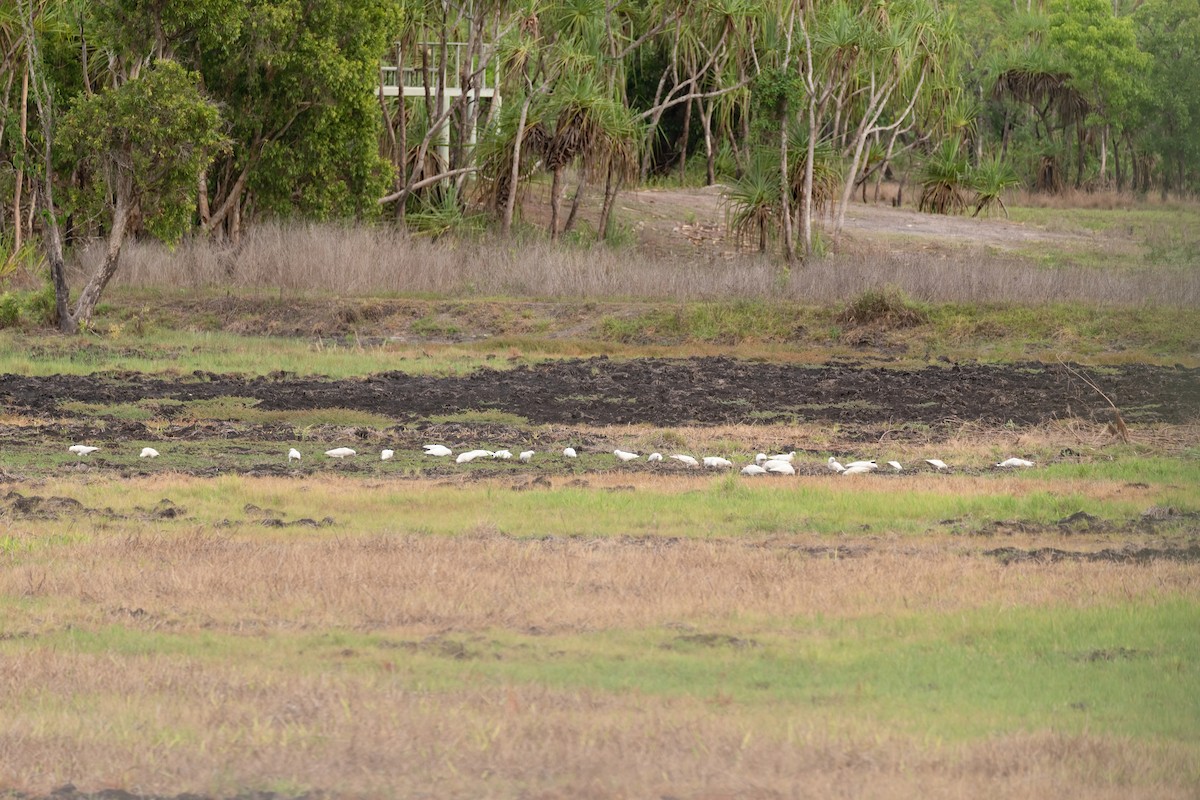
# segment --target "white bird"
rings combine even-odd
[[[655,452],[650,454],[647,458],[647,462],[661,462],[663,459],[662,453]]]
[[[845,471],[845,467],[838,462],[835,458],[831,456],[828,460],[828,465],[830,469],[838,473],[841,473]]]
[[[762,465],[765,470],[772,473],[790,475],[795,475],[795,470],[791,463],[785,461],[769,460]]]
[[[995,467],[1006,468],[1019,467],[1028,468],[1036,466],[1034,462],[1028,460],[1012,457],[996,464]]]
[[[571,447],[565,447],[562,453],[564,457],[571,458],[577,458],[577,453],[575,449]]]
[[[340,447],[325,451],[325,455],[332,458],[343,459],[348,456],[352,456],[356,454],[356,450],[346,447]]]
[[[394,450],[390,449],[382,449],[380,456],[381,461],[391,460],[394,456]]]
[[[151,447],[144,447],[140,453],[139,458],[155,458],[159,456],[159,452],[155,449]]]
[[[521,461],[526,462],[530,461],[535,454],[535,450],[529,450],[523,451],[518,456]]]
[[[847,466],[841,474],[843,476],[871,473],[872,468],[861,464],[855,465]]]
[[[902,471],[903,467],[898,461],[887,461],[888,465],[892,467],[896,472]]]
[[[879,464],[874,460],[858,460],[845,465],[846,470],[857,467],[863,467],[869,471],[877,469]]]
[[[73,445],[68,448],[69,452],[73,453],[81,457],[96,451],[101,448],[97,447],[84,445]]]
[[[751,464],[742,468],[739,472],[743,475],[753,476],[766,474],[767,470],[756,464]]]
[[[476,449],[459,454],[456,459],[457,464],[467,463],[479,457],[489,457],[492,455],[491,451],[480,449]]]
[[[796,455],[796,451],[792,451],[786,454],[775,454],[768,457],[771,460],[776,460],[785,461],[789,463],[793,463]]]
[[[443,445],[437,444],[428,444],[423,446],[425,454],[430,456],[441,457],[452,455],[453,451],[449,448]]]
[[[639,454],[618,449],[614,449],[613,453],[617,458],[624,462],[630,461],[639,458]]]
[[[764,453],[759,452],[755,457],[755,463],[759,465],[768,460],[770,458]]]
[[[508,450],[502,450],[496,451],[492,453],[492,458],[497,459],[506,460],[512,458],[512,453]]]
[[[288,458],[289,462],[293,460],[299,461],[302,457],[300,452],[294,448],[290,448],[288,454]]]
[[[702,459],[704,466],[711,468],[725,468],[732,467],[733,463],[729,460],[722,457],[712,456],[707,456]]]
[[[693,456],[682,454],[674,454],[669,457],[689,466],[698,466],[698,462]]]
[[[939,471],[947,470],[950,467],[945,462],[939,459],[933,458],[935,459],[925,459],[925,461]]]
[[[785,460],[775,459],[768,459],[758,464],[769,471],[771,471],[772,467],[785,466],[792,466],[791,463]]]

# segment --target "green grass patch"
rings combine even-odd
[[[469,687],[538,685],[567,690],[712,700],[736,709],[769,709],[774,715],[824,719],[839,729],[880,725],[891,732],[958,740],[1022,731],[1092,732],[1151,739],[1195,740],[1200,734],[1194,691],[1200,676],[1200,607],[1194,600],[1172,597],[1161,602],[1086,608],[986,608],[947,614],[907,612],[853,619],[783,618],[730,620],[704,631],[618,630],[533,636],[507,631],[411,639],[391,634],[335,630],[250,637],[203,631],[180,633],[153,632],[116,625],[96,628],[72,627],[31,639],[0,639],[0,653],[11,655],[35,647],[103,655],[131,666],[146,658],[184,658],[199,663],[250,664],[277,674],[319,674],[330,670],[366,676],[387,672],[416,692],[447,692]]]
[[[416,533],[456,536],[486,529],[514,536],[669,536],[722,538],[784,534],[844,534],[868,530],[874,533],[915,534],[948,530],[944,521],[953,520],[957,531],[981,530],[999,520],[1050,525],[1081,510],[1110,523],[1135,522],[1150,505],[1171,506],[1181,511],[1200,511],[1200,503],[1191,487],[1200,485],[1200,465],[1194,461],[1136,460],[1127,464],[1062,464],[1039,470],[1036,489],[1023,482],[1030,473],[993,473],[955,484],[954,492],[944,488],[947,476],[928,474],[898,491],[891,476],[822,477],[814,479],[748,479],[732,474],[707,480],[698,488],[673,489],[629,476],[637,490],[614,491],[571,484],[573,470],[587,468],[584,457],[571,461],[543,453],[528,465],[515,461],[478,460],[455,470],[515,478],[550,477],[554,489],[516,492],[504,483],[444,486],[397,481],[378,486],[376,479],[417,474],[421,464],[432,466],[434,460],[413,455],[406,463],[380,462],[375,451],[361,452],[352,462],[361,469],[351,477],[328,479],[349,467],[308,450],[304,467],[313,471],[303,484],[228,475],[213,479],[181,479],[175,487],[153,489],[188,510],[189,524],[231,521],[257,526],[259,518],[241,512],[246,505],[277,509],[289,519],[334,517],[338,529],[377,533]],[[113,507],[120,514],[147,503],[146,490],[135,483],[97,481],[59,488],[89,508]],[[1150,485],[1139,493],[1120,493],[1113,490],[1135,480]],[[135,444],[124,455],[131,465],[152,468],[137,459]],[[587,456],[614,469],[611,455]],[[283,463],[285,444],[271,460]],[[204,462],[193,456],[193,463],[223,463],[216,457]]]

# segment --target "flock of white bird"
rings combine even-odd
[[[758,453],[754,462],[741,468],[740,473],[749,476],[769,474],[795,475],[796,451],[771,455]],[[855,460],[844,465],[832,456],[826,461],[829,469],[844,476],[868,474],[880,468],[877,460]],[[731,460],[718,456],[704,456],[698,459],[691,455],[676,453],[668,457],[690,467],[703,467],[713,469],[727,469],[735,467]],[[491,451],[484,449],[473,449],[459,453],[454,460],[460,464],[484,458],[507,460],[514,457],[512,452],[506,449]],[[1036,466],[1034,461],[1013,457],[994,464],[997,469],[1030,468]],[[455,455],[452,449],[440,444],[423,445],[424,455],[441,458]],[[357,455],[357,451],[348,447],[338,447],[323,452],[326,457],[340,460]],[[101,448],[76,443],[67,449],[81,458]],[[640,454],[615,448],[613,455],[623,463],[641,459]],[[939,472],[946,471],[952,468],[941,459],[931,458],[923,461]],[[533,449],[519,452],[517,458],[523,462],[530,462],[537,453]],[[151,447],[143,447],[139,458],[158,458],[159,452]],[[573,447],[566,447],[560,452],[564,458],[578,458],[578,453]],[[301,461],[302,455],[295,447],[288,450],[288,461]],[[662,453],[654,452],[646,456],[646,461],[651,463],[664,461]],[[383,448],[379,459],[386,461],[394,458],[395,450]],[[892,460],[885,463],[895,472],[901,472],[904,468],[900,462]]]

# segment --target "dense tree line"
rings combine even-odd
[[[1050,193],[1069,188],[1192,194],[1200,187],[1200,0],[520,0],[196,0],[0,0],[0,274],[39,240],[50,265],[62,327],[86,325],[131,233],[172,240],[189,233],[237,241],[245,226],[262,218],[393,220],[435,230],[453,226],[467,208],[487,209],[499,235],[508,235],[519,215],[523,184],[540,173],[549,176],[552,239],[580,224],[582,197],[595,192],[601,209],[591,224],[600,238],[612,228],[614,200],[624,185],[675,172],[687,180],[722,181],[734,232],[764,251],[778,245],[787,258],[812,252],[820,224],[836,237],[852,196],[876,197],[888,176],[928,211],[982,213],[1018,184]],[[67,287],[62,258],[75,241],[102,236],[108,241],[104,265],[77,294]],[[422,87],[406,100],[380,92],[381,60],[395,66],[394,80]]]

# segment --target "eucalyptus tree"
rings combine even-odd
[[[1150,56],[1151,62],[1147,71],[1141,118],[1145,120],[1144,137],[1146,148],[1160,157],[1163,187],[1173,184],[1179,191],[1200,191],[1200,137],[1196,134],[1200,123],[1200,0],[1148,0],[1133,16],[1140,48]],[[1133,132],[1126,128],[1126,138],[1131,137]]]
[[[1098,129],[1101,135],[1099,176],[1103,182],[1107,175],[1108,135],[1111,126],[1127,114],[1135,105],[1144,85],[1130,76],[1144,75],[1149,65],[1148,57],[1138,49],[1133,22],[1129,17],[1117,17],[1109,0],[1050,0],[1048,41],[1068,65],[1071,86],[1085,98],[1091,113],[1077,118],[1077,164],[1075,186],[1079,189],[1084,178],[1089,132]]]
[[[199,88],[199,77],[171,60],[161,37],[140,39],[128,29],[115,36],[101,21],[92,31],[98,36],[90,45],[80,37],[82,83],[61,120],[55,107],[55,94],[66,94],[73,86],[52,86],[42,51],[42,37],[35,31],[33,2],[27,1],[20,10],[26,42],[26,62],[37,109],[43,152],[40,181],[45,246],[55,290],[59,328],[70,333],[87,326],[101,295],[118,269],[122,246],[135,218],[146,232],[170,242],[189,228],[197,190],[196,176],[226,144],[219,127],[220,116],[215,104]],[[103,221],[107,242],[104,259],[83,287],[72,309],[65,267],[56,190],[55,149],[85,178],[59,195],[65,195],[66,205]],[[93,86],[87,56],[90,46],[105,55],[99,81]]]

